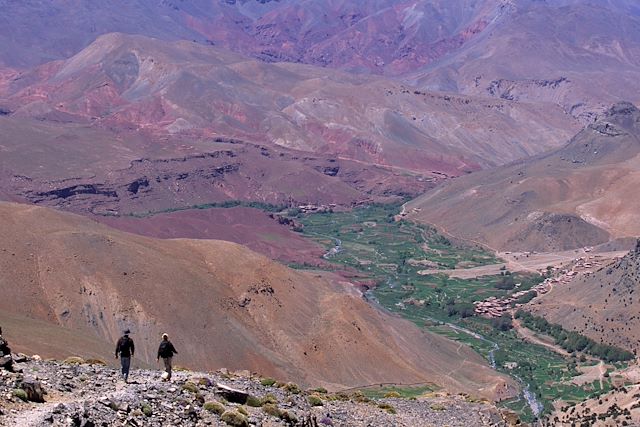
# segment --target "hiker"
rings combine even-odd
[[[131,359],[134,355],[135,349],[134,342],[129,336],[130,332],[131,331],[127,329],[122,337],[118,340],[115,352],[116,360],[120,354],[120,356],[122,371],[122,375],[126,383],[128,380],[129,371],[130,367]]]
[[[13,371],[13,360],[11,354],[11,350],[6,339],[2,335],[2,329],[0,326],[0,368],[4,368],[9,371]]]
[[[165,374],[163,374],[163,380],[169,381],[171,379],[172,371],[172,359],[173,355],[178,353],[172,343],[169,341],[168,334],[164,333],[162,336],[162,341],[159,346],[158,351],[157,358],[158,362],[162,356],[165,368]]]

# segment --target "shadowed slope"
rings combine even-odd
[[[640,111],[630,103],[619,103],[609,110],[598,122],[585,128],[560,150],[488,171],[457,179],[438,189],[427,193],[408,205],[408,210],[419,208],[410,214],[416,219],[434,224],[457,236],[478,241],[500,249],[529,250],[561,250],[602,243],[611,238],[620,238],[640,235],[640,207],[635,196],[640,176]]]
[[[178,363],[203,369],[228,368],[253,370],[277,377],[333,387],[387,382],[408,383],[432,381],[450,388],[495,397],[513,394],[513,383],[490,369],[485,361],[466,347],[432,334],[421,332],[410,323],[381,313],[369,306],[352,286],[330,283],[311,274],[291,270],[232,242],[198,240],[156,240],[117,231],[81,217],[36,207],[4,203],[0,205],[0,285],[3,294],[0,310],[34,318],[113,342],[125,327],[131,328],[137,340],[137,355],[148,363],[154,359],[159,333],[168,331],[180,351]],[[35,343],[31,351],[56,351]],[[86,352],[98,352],[100,348],[88,348]]]

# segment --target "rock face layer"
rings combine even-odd
[[[136,356],[145,362],[153,361],[161,332],[169,333],[180,354],[176,363],[204,369],[228,368],[254,370],[271,376],[289,378],[307,384],[324,384],[329,387],[350,386],[387,382],[401,383],[434,382],[449,388],[496,398],[514,393],[513,382],[489,368],[484,360],[467,348],[438,336],[420,331],[408,322],[383,314],[368,305],[350,285],[334,283],[311,274],[288,269],[237,244],[206,240],[156,240],[120,232],[81,217],[36,207],[3,203],[0,207],[0,286],[3,296],[0,307],[5,316],[17,314],[79,333],[89,355],[99,351],[86,337],[93,336],[107,342],[114,342],[124,328],[130,328],[136,341]],[[30,350],[55,355],[57,349],[34,343]]]
[[[592,275],[578,277],[567,285],[557,286],[553,291],[537,300],[527,309],[546,318],[551,322],[558,323],[571,330],[575,330],[597,341],[627,349],[636,353],[640,348],[640,313],[638,297],[638,285],[640,277],[640,242],[626,256],[614,263],[601,269]]]
[[[610,239],[640,235],[640,207],[634,195],[640,178],[640,111],[632,104],[623,102],[611,107],[599,120],[576,135],[565,147],[547,154],[457,179],[412,201],[407,207],[413,218],[434,224],[457,236],[483,243],[497,249],[552,251],[600,244]]]

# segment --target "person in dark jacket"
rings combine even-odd
[[[2,335],[2,329],[0,326],[0,368],[4,368],[9,371],[13,371],[13,362],[11,354],[11,350],[9,346],[8,342]]]
[[[163,374],[163,379],[167,381],[171,380],[172,370],[172,359],[173,355],[178,353],[172,343],[170,342],[166,333],[162,334],[162,340],[158,349],[157,360],[162,358],[164,363],[165,369],[165,374]]]
[[[118,341],[116,346],[115,355],[116,359],[120,356],[122,372],[122,375],[126,383],[128,381],[129,371],[130,367],[131,359],[134,355],[135,351],[135,347],[134,342],[129,336],[131,330],[126,330],[123,335]]]

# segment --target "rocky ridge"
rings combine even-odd
[[[133,369],[129,383],[124,383],[116,369],[106,366],[99,360],[84,360],[73,357],[62,361],[43,361],[38,357],[29,358],[23,355],[15,355],[17,373],[0,370],[0,425],[43,426],[206,426],[250,426],[386,426],[446,425],[451,426],[501,426],[506,425],[497,409],[491,404],[469,400],[463,396],[435,395],[415,399],[387,398],[372,401],[359,392],[327,394],[325,390],[302,391],[294,383],[279,383],[245,371],[233,373],[223,370],[208,372],[177,371],[171,383],[162,381],[158,371]],[[29,402],[21,388],[23,383],[40,383],[44,391],[44,403]],[[230,392],[228,388],[242,391],[238,393]]]

